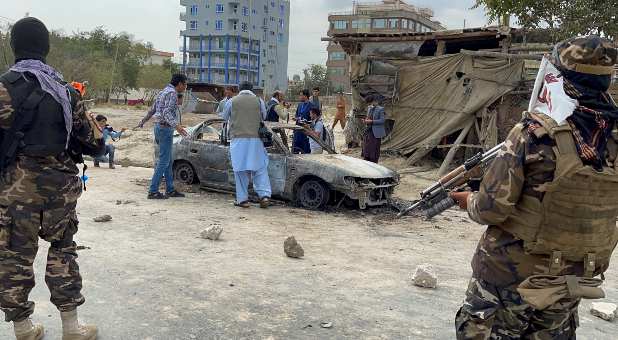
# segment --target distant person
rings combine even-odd
[[[126,130],[126,128],[122,128],[120,132],[114,131],[112,126],[107,123],[107,117],[101,115],[97,115],[95,119],[102,133],[103,139],[105,143],[105,150],[103,154],[98,157],[94,158],[94,167],[100,167],[100,162],[108,161],[109,167],[111,169],[115,169],[114,160],[115,150],[115,146],[110,143],[106,143],[111,136],[112,141],[116,141],[120,139],[122,135]]]
[[[225,109],[225,107],[228,101],[234,97],[235,93],[235,88],[230,86],[226,86],[224,90],[224,98],[220,101],[216,111],[216,113],[220,116],[222,115]]]
[[[309,134],[318,140],[323,141],[323,134],[325,133],[324,124],[322,120],[321,113],[319,109],[312,107],[310,111],[311,123],[307,125],[310,130]],[[323,147],[317,142],[312,138],[309,139],[311,154],[323,154]]]
[[[155,142],[159,150],[155,168],[148,194],[148,199],[165,199],[170,198],[185,197],[185,195],[175,190],[174,185],[172,165],[173,165],[172,157],[173,135],[175,129],[181,136],[188,136],[187,132],[179,121],[178,94],[185,92],[187,87],[187,77],[182,74],[177,74],[172,77],[171,82],[158,95],[152,109],[140,123],[139,126],[143,126],[152,116],[156,121],[154,128]],[[166,194],[159,193],[160,182],[165,176],[166,184]]]
[[[334,130],[338,122],[340,124],[342,129],[345,130],[346,122],[346,100],[343,94],[344,93],[339,93],[337,97],[337,103],[336,101],[337,110],[331,130]]]
[[[310,122],[310,109],[315,106],[309,101],[310,94],[309,90],[302,90],[299,99],[300,103],[298,105],[295,117],[296,124],[301,126]],[[299,130],[295,130],[293,136],[293,141],[292,152],[296,154],[307,154],[311,152],[309,142],[309,138],[305,135],[303,131]]]
[[[318,108],[320,111],[321,113],[323,110],[322,105],[319,98],[320,94],[320,88],[318,87],[314,87],[312,92],[312,96],[310,98],[311,104],[312,102],[313,107]]]
[[[227,103],[222,117],[229,121],[229,134],[231,139],[230,152],[235,179],[236,195],[235,205],[244,208],[250,208],[248,188],[251,179],[255,191],[259,197],[261,208],[266,208],[270,205],[271,187],[268,172],[268,166],[269,160],[267,152],[259,135],[259,130],[261,123],[266,117],[266,108],[264,102],[253,93],[253,85],[249,82],[242,82],[239,94]]]
[[[365,99],[368,106],[367,116],[363,121],[367,127],[365,133],[362,153],[362,157],[366,160],[371,162],[378,163],[379,161],[381,149],[381,140],[386,136],[385,125],[385,111],[384,107],[380,106],[378,100],[377,96],[370,95]]]
[[[276,91],[267,105],[267,114],[266,121],[274,122],[278,122],[281,120],[288,121],[289,111],[288,113],[289,105],[285,101],[284,94],[280,91]]]

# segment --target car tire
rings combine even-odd
[[[174,176],[175,181],[177,181],[187,185],[191,185],[198,182],[197,174],[196,174],[195,170],[191,164],[184,161],[180,161],[175,163],[173,168]]]
[[[322,182],[317,180],[306,180],[300,187],[298,193],[298,200],[300,205],[304,208],[311,210],[319,210],[323,208],[329,201],[330,197],[330,191],[328,187]]]

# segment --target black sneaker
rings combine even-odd
[[[186,197],[185,194],[179,192],[175,190],[173,191],[168,193],[165,195],[169,198],[182,198]]]
[[[156,199],[160,200],[161,199],[167,199],[168,197],[159,192],[155,192],[153,193],[149,193],[147,198],[150,199]]]

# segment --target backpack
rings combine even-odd
[[[327,146],[334,151],[335,149],[335,140],[333,131],[324,124],[323,125],[323,132],[321,138],[324,143]]]

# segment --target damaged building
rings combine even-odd
[[[543,53],[549,49],[548,45],[532,48],[513,43],[522,39],[520,30],[505,27],[487,27],[452,31],[384,33],[331,33],[323,40],[340,45],[349,57],[354,111],[347,134],[348,142],[360,141],[364,129],[360,120],[367,110],[363,99],[368,95],[379,95],[388,114],[390,134],[383,142],[384,151],[407,157],[412,165],[434,152],[444,159],[440,172],[445,172],[454,158],[469,156],[499,143],[519,119],[528,102],[535,74]]]

